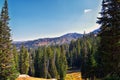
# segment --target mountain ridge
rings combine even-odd
[[[33,40],[23,41],[17,41],[13,42],[14,46],[15,44],[17,48],[19,48],[23,45],[28,48],[36,48],[40,46],[43,46],[56,45],[68,44],[73,40],[77,40],[77,39],[82,37],[83,35],[84,34],[76,33],[68,33],[59,37],[49,38],[41,38]],[[101,30],[99,29],[95,29],[97,30],[92,31],[92,33],[97,34],[99,34],[97,33]]]
[[[68,44],[72,41],[70,40],[76,40],[81,37],[82,37],[83,34],[77,33],[68,33],[59,37],[49,38],[40,38],[35,40],[21,41],[15,41],[12,43],[18,47],[16,48],[19,48],[23,45],[28,48],[34,48],[32,47],[36,48],[34,47],[44,46],[53,45],[57,45]]]

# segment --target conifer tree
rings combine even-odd
[[[51,55],[52,53],[52,56],[49,63],[50,63],[49,68],[50,73],[52,78],[57,78],[58,76],[58,75],[55,63],[56,51],[57,50],[53,49],[54,53],[52,51]]]
[[[40,53],[40,48],[37,49],[39,50],[35,50],[35,57],[34,61],[35,73],[35,77],[39,77],[40,75],[40,64],[39,66],[40,62],[40,56],[41,58]]]
[[[15,66],[14,57],[11,49],[12,45],[11,42],[11,38],[10,29],[8,25],[9,21],[8,9],[8,5],[7,0],[5,0],[5,2],[1,12],[0,19],[0,80],[15,80],[15,78],[16,78],[18,74],[16,69]]]
[[[87,74],[90,79],[90,80],[96,80],[95,78],[96,78],[95,73],[96,73],[96,65],[98,65],[96,64],[95,55],[97,51],[98,42],[99,41],[98,38],[96,36],[94,36],[94,34],[91,34],[88,36],[89,38],[88,38],[88,41],[89,41],[89,53],[88,54],[87,64],[89,65],[87,66]],[[90,37],[89,36],[90,36]]]
[[[60,79],[60,63],[59,65],[60,57],[60,53],[61,55],[60,51],[60,47],[58,46],[56,49],[56,61],[55,62],[58,74],[58,79]]]
[[[19,58],[17,50],[15,44],[13,47],[13,53],[15,64],[15,68],[16,66],[17,71],[19,71],[19,60],[18,56]]]
[[[20,52],[19,66],[20,72],[22,74],[28,74],[29,66],[29,54],[27,49],[23,46],[22,45]]]
[[[43,48],[41,48],[39,47],[36,51],[34,63],[35,69],[35,76],[38,77],[47,78],[47,74],[49,74],[48,69],[47,67],[46,69],[46,53],[42,53],[44,52]],[[50,77],[51,79],[51,76]]]
[[[44,48],[44,49],[43,53],[44,51],[43,56],[43,75],[44,73],[43,77],[46,78],[47,78],[48,69],[47,68],[47,59],[46,52],[46,48]]]
[[[87,66],[88,68],[88,62],[86,61],[88,61],[89,47],[89,46],[86,34],[84,34],[82,40],[82,44],[81,45],[82,49],[81,50],[82,56],[82,60],[81,71],[84,78],[87,78],[88,77],[87,73],[89,72],[87,72],[88,70]]]
[[[108,74],[110,75],[115,74],[120,72],[120,0],[103,0],[102,5],[102,11],[100,12],[101,16],[101,17],[97,19],[99,19],[98,23],[101,24],[101,28],[99,29],[101,29],[99,34],[100,40],[100,45],[98,49],[99,51],[97,55],[97,61],[98,65],[99,69],[98,67],[98,72],[96,72],[101,74],[98,74],[98,77],[104,77],[108,75]]]
[[[29,70],[28,75],[30,76],[34,76],[35,74],[34,62],[35,54],[35,50],[33,49],[29,49]]]
[[[67,71],[67,62],[65,54],[64,48],[65,47],[61,46],[61,52],[59,62],[59,70],[60,80],[65,80],[66,73]]]

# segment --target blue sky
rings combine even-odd
[[[98,12],[100,12],[101,4],[101,0],[8,0],[9,8],[9,14],[11,19],[10,22],[10,28],[12,29],[11,34],[12,32],[12,38],[14,41],[29,40],[33,40],[38,38],[51,37],[55,37],[60,36],[67,33],[74,33],[72,32],[83,33],[84,31],[88,32],[93,31],[93,30],[98,28],[98,26],[96,23],[97,18],[96,17],[98,16]],[[3,6],[4,0],[0,0],[0,8]]]

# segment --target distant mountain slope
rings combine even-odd
[[[18,47],[16,48],[20,48],[21,46],[22,45],[26,46],[28,48],[36,48],[40,46],[54,45],[57,45],[68,44],[72,41],[70,40],[77,40],[77,39],[82,37],[83,35],[84,34],[74,33],[69,33],[62,36],[53,38],[41,38],[36,40],[26,41],[16,41],[12,43],[14,44]],[[97,30],[92,31],[92,33],[97,34],[99,33],[100,29],[95,29]]]
[[[92,33],[97,34],[100,32],[100,28],[98,29],[97,29],[93,31],[92,32]]]
[[[14,44],[18,47],[16,48],[20,48],[22,44],[23,45],[24,45],[29,48],[33,48],[41,46],[52,45],[57,45],[66,44],[64,43],[68,44],[72,41],[70,40],[77,40],[77,39],[82,37],[83,35],[84,34],[74,33],[69,33],[62,36],[53,38],[41,38],[36,40],[28,41],[22,41],[24,42],[20,41],[22,42],[16,42],[18,41],[12,43]]]

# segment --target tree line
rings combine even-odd
[[[28,49],[23,44],[20,49],[16,49],[16,48],[12,43],[9,25],[9,21],[10,19],[8,13],[8,5],[7,0],[5,0],[4,7],[3,5],[0,17],[0,80],[15,80],[16,77],[20,74],[28,74],[31,76],[46,78],[54,78],[62,80],[64,80],[67,72],[67,69],[71,69],[76,68],[82,73],[82,77],[85,79],[96,80],[96,79],[105,80],[120,80],[120,29],[120,0],[103,0],[102,3],[101,17],[98,17],[98,21],[96,22],[100,24],[100,30],[98,34],[90,33],[91,34],[86,34],[84,33],[83,37],[75,41],[71,41],[71,43],[69,44],[50,46],[42,46],[36,49]]]
[[[16,67],[20,73],[21,74],[30,74],[28,75],[42,78],[54,78],[62,80],[64,80],[67,72],[67,69],[74,68],[75,68],[82,72],[82,74],[84,78],[93,76],[92,77],[92,79],[95,75],[95,73],[94,69],[96,66],[95,55],[97,48],[98,42],[99,44],[98,39],[95,35],[91,33],[91,34],[88,35],[84,34],[84,36],[76,41],[71,41],[70,45],[66,44],[62,45],[50,46],[42,46],[36,49],[27,49],[24,45],[22,46],[21,47],[19,51],[14,47],[13,51],[15,62],[17,63],[16,66]]]

